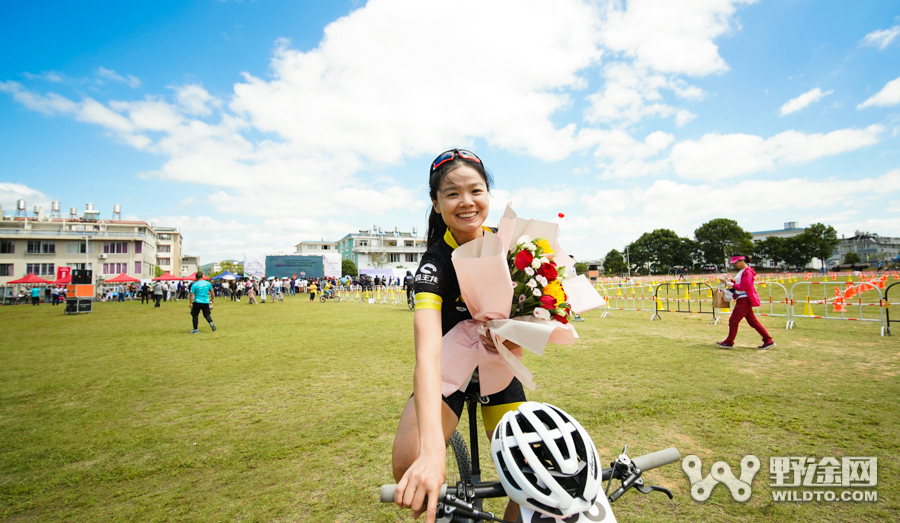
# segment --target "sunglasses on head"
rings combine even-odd
[[[462,159],[474,161],[480,163],[482,163],[480,159],[473,153],[469,151],[461,149],[452,149],[440,154],[434,161],[431,167],[431,172],[432,172],[448,161],[452,161],[457,155]]]

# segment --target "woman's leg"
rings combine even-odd
[[[392,454],[393,473],[395,481],[399,481],[418,456],[419,446],[419,437],[414,398],[410,398],[407,403],[401,416],[394,442]],[[441,414],[445,442],[449,440],[458,425],[458,419],[451,408],[446,403],[441,402],[442,409]]]
[[[765,328],[758,319],[755,315],[751,307],[746,316],[748,324],[752,327],[759,333],[762,338],[764,344],[769,343],[773,341],[771,337]]]
[[[729,320],[729,334],[724,343],[729,344],[733,344],[737,333],[739,324],[750,310],[748,298],[743,298],[735,301],[731,316]]]

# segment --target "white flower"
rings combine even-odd
[[[531,267],[535,269],[539,269],[541,267],[542,263],[540,259],[538,258],[534,258],[531,264]]]
[[[534,297],[538,297],[542,296],[542,292],[538,289],[536,288],[532,290],[532,293]]]
[[[521,235],[517,241],[518,246],[519,245],[525,245],[530,243],[531,241],[530,237],[526,235]]]
[[[524,246],[524,247],[533,253],[536,251],[536,246],[530,243]]]
[[[520,294],[522,295],[519,295],[518,300],[519,303],[523,303],[526,299],[526,297],[524,294]]]
[[[531,289],[534,289],[537,285],[537,283],[534,279],[530,279],[525,285]]]
[[[543,276],[539,275],[535,277],[539,283],[540,283],[541,287],[545,287],[549,284],[548,279]]]
[[[529,267],[525,267],[524,271],[529,277],[534,276],[535,272],[533,268]]]
[[[539,319],[544,320],[550,320],[551,316],[549,311],[541,307],[539,307],[534,310],[534,316]]]

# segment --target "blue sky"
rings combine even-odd
[[[49,201],[61,201],[64,210],[91,202],[109,219],[113,204],[122,204],[124,216],[183,228],[186,251],[208,261],[288,250],[301,240],[339,237],[370,225],[425,230],[428,162],[441,151],[456,146],[474,149],[495,176],[491,219],[496,220],[509,200],[521,216],[562,221],[561,242],[577,258],[593,260],[655,228],[669,228],[685,236],[710,218],[729,217],[750,231],[778,229],[787,221],[828,223],[848,236],[858,229],[900,237],[900,10],[896,2],[708,0],[704,2],[634,1],[515,1],[227,2],[210,0],[194,2],[23,2],[7,6],[0,24],[0,205],[10,214],[18,197],[49,210]]]

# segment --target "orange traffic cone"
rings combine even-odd
[[[852,298],[857,292],[856,287],[849,285],[844,292],[843,298],[848,300]]]
[[[835,286],[835,290],[836,296],[834,302],[834,308],[833,312],[846,312],[844,305],[844,299],[839,289]]]

